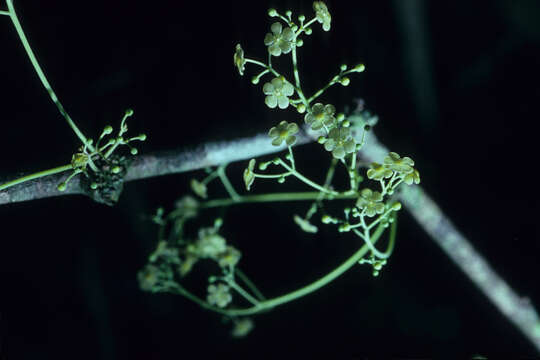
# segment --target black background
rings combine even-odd
[[[128,183],[117,207],[110,208],[81,197],[60,197],[0,207],[0,358],[171,359],[193,354],[221,353],[256,356],[329,353],[343,357],[376,358],[380,356],[437,357],[508,354],[531,358],[538,353],[448,259],[405,211],[401,213],[396,251],[379,278],[372,277],[368,268],[357,267],[315,294],[255,318],[255,331],[244,340],[231,339],[220,318],[175,295],[142,293],[137,287],[136,274],[155,245],[156,228],[145,219],[159,206],[171,209],[176,198],[188,191],[188,180],[198,172]],[[540,93],[540,5],[536,0],[454,1],[381,1],[329,2],[333,28],[326,34],[318,24],[299,52],[300,69],[307,92],[320,88],[342,63],[365,63],[368,71],[353,78],[350,87],[334,87],[322,97],[342,110],[360,96],[380,118],[375,133],[392,150],[415,159],[425,188],[468,239],[515,290],[538,306],[538,261],[537,128]],[[94,138],[106,124],[117,126],[125,108],[134,107],[136,116],[128,121],[134,135],[144,130],[149,140],[138,148],[144,153],[190,147],[202,142],[248,136],[265,131],[281,120],[302,121],[293,110],[267,110],[261,88],[249,83],[255,67],[248,67],[242,79],[231,62],[235,44],[240,41],[248,57],[264,59],[266,50],[262,41],[272,22],[265,14],[268,7],[312,15],[311,1],[236,2],[16,1],[16,7],[32,46],[58,96],[85,134]],[[358,241],[326,228],[315,236],[306,236],[292,222],[292,214],[306,210],[303,204],[240,206],[225,213],[225,236],[243,251],[242,266],[269,296],[278,295],[305,284],[335,267],[357,247]],[[7,16],[0,17],[1,178],[9,180],[21,172],[38,171],[67,163],[79,143],[40,85]],[[322,178],[327,154],[313,144],[299,149],[299,163],[316,179]],[[243,163],[229,167],[232,180],[240,188]],[[277,188],[256,182],[254,192]],[[281,189],[303,188],[292,181]],[[205,219],[209,224],[216,215],[209,213]]]

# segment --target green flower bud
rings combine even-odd
[[[323,217],[322,215],[321,222],[323,222],[325,224],[330,224],[332,222],[332,218],[328,215],[324,215]]]
[[[360,72],[366,71],[365,70],[365,65],[363,64],[360,64],[356,65],[353,69],[353,71]]]
[[[279,178],[278,179],[278,183],[284,183],[285,181],[285,177],[283,176]]]
[[[58,184],[57,189],[58,191],[62,192],[66,190],[66,186],[67,187],[65,182],[61,182],[63,183]]]
[[[136,148],[131,148],[130,152],[132,156],[133,155],[137,155],[138,153],[138,149]]]
[[[350,127],[351,123],[350,125],[350,121],[346,120],[342,122],[342,126],[348,128],[346,127]]]
[[[303,15],[299,15],[298,18],[299,21],[301,22],[305,21],[305,16]]]
[[[117,174],[121,172],[121,167],[119,166],[115,166],[111,169],[112,173]]]
[[[271,18],[272,17],[278,16],[277,11],[274,9],[272,8],[268,10],[268,14]]]
[[[108,125],[104,128],[103,133],[105,135],[111,134],[113,130],[112,126]]]
[[[98,188],[98,184],[94,182],[92,183],[91,183],[90,187],[93,191],[94,190]]]
[[[125,116],[132,116],[134,112],[133,109],[127,109],[125,112]]]
[[[304,32],[305,32],[306,35],[311,35],[312,33],[312,29],[310,28],[306,28]]]
[[[324,144],[327,140],[327,138],[323,136],[319,136],[319,139],[318,137],[317,141],[319,144]]]
[[[251,80],[252,84],[256,84],[255,85],[259,83],[259,77],[257,76],[253,76]]]
[[[221,218],[216,218],[216,220],[214,222],[214,226],[215,228],[219,228],[221,227],[223,223],[223,219]]]
[[[343,224],[338,227],[338,231],[341,232],[346,232],[350,231],[351,228],[350,225],[351,224],[345,223]]]
[[[304,113],[306,110],[306,108],[304,104],[299,104],[297,107],[297,111],[300,113]]]
[[[392,205],[392,210],[397,211],[401,209],[402,207],[401,203],[399,202],[397,202]]]
[[[291,10],[287,10],[285,13],[285,14],[289,19],[292,15],[292,11]]]
[[[336,116],[337,121],[340,122],[344,120],[345,119],[345,115],[342,113],[338,113]]]
[[[340,81],[341,85],[346,86],[348,86],[350,83],[350,79],[348,77],[344,77],[340,79]]]
[[[342,71],[346,71],[347,69],[347,65],[346,64],[342,64],[340,67],[341,72]]]
[[[303,40],[301,39],[297,39],[296,44],[298,47],[304,46],[303,45]]]

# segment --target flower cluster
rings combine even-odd
[[[227,244],[225,238],[217,233],[219,227],[214,226],[214,227],[200,229],[198,239],[187,247],[187,251],[189,256],[199,259],[210,259],[216,261],[221,268],[228,268],[236,266],[241,257],[241,252],[232,246]]]
[[[94,192],[92,197],[97,201],[108,203],[106,200],[99,200],[104,198],[101,193],[111,186],[110,182],[116,177],[125,175],[125,168],[121,164],[126,161],[120,157],[114,160],[112,159],[117,155],[113,155],[117,148],[124,145],[129,148],[130,154],[134,156],[138,154],[138,149],[132,146],[133,141],[145,141],[147,137],[145,133],[132,137],[125,136],[128,130],[127,121],[135,112],[131,109],[127,109],[124,114],[119,127],[117,134],[112,136],[113,131],[113,127],[109,125],[105,126],[96,143],[92,139],[88,139],[84,145],[79,148],[77,153],[72,156],[71,163],[72,172],[64,181],[57,185],[57,190],[61,192],[66,190],[69,181],[82,172],[88,180],[90,189]]]

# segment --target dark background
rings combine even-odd
[[[448,259],[404,210],[400,216],[397,249],[379,278],[372,277],[368,268],[356,267],[319,292],[255,318],[255,331],[243,340],[229,338],[229,325],[183,298],[164,294],[152,295],[138,290],[136,275],[155,245],[156,229],[146,218],[160,205],[170,210],[178,196],[187,192],[189,179],[200,172],[128,183],[117,207],[109,208],[78,196],[54,198],[0,207],[0,359],[140,359],[175,359],[191,354],[220,353],[257,356],[293,351],[307,355],[330,352],[339,357],[376,358],[382,355],[418,357],[444,357],[503,354],[532,358],[538,353]],[[375,133],[392,150],[415,159],[425,188],[468,239],[519,294],[539,305],[538,258],[537,133],[540,70],[540,3],[534,0],[454,1],[329,1],[333,29],[325,34],[317,24],[298,54],[304,87],[310,92],[322,86],[343,63],[365,62],[368,71],[353,78],[349,88],[334,87],[321,98],[342,110],[360,96],[380,118]],[[294,111],[267,110],[261,88],[249,83],[255,67],[248,67],[242,79],[231,62],[235,44],[240,41],[248,57],[265,59],[263,39],[272,21],[265,14],[269,6],[312,16],[311,1],[232,2],[16,1],[16,8],[36,54],[60,100],[88,137],[96,137],[107,123],[117,127],[125,108],[134,107],[136,116],[128,121],[134,135],[144,130],[149,140],[138,148],[145,153],[189,147],[202,142],[248,136],[262,132],[282,120],[302,121]],[[303,234],[292,222],[292,214],[306,210],[303,204],[242,206],[226,212],[224,231],[228,240],[243,251],[242,266],[269,296],[278,295],[309,282],[335,267],[357,247],[359,241],[326,228],[314,237]],[[7,17],[0,17],[1,179],[10,179],[22,172],[33,172],[67,163],[79,143],[42,88]],[[324,177],[325,152],[312,144],[298,150],[299,162],[316,180]],[[230,166],[231,177],[239,189],[244,163]],[[277,188],[257,182],[253,191]],[[210,223],[217,214],[209,212],[205,219]],[[297,188],[292,180],[281,189]]]

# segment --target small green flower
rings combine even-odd
[[[180,264],[179,253],[177,248],[173,248],[168,246],[168,242],[163,240],[158,242],[158,245],[155,251],[151,254],[149,258],[150,262],[154,262],[161,259],[167,262],[176,264]]]
[[[244,73],[246,61],[244,57],[244,52],[240,44],[237,44],[233,58],[234,62],[234,64],[237,68],[240,75],[242,76]]]
[[[366,188],[361,191],[360,196],[356,202],[356,206],[361,209],[365,210],[366,216],[371,217],[375,215],[375,214],[379,214],[383,213],[385,207],[383,202],[382,204],[382,197],[381,193]]]
[[[178,272],[181,277],[183,277],[187,275],[191,270],[195,264],[199,259],[196,255],[189,253],[181,263],[178,267]]]
[[[272,145],[276,146],[280,146],[284,140],[288,146],[292,146],[296,141],[296,137],[294,136],[299,130],[297,123],[288,123],[285,121],[281,121],[277,127],[272,127],[268,133],[269,137],[273,138]]]
[[[343,159],[346,155],[355,151],[356,147],[355,140],[351,136],[349,128],[334,128],[328,133],[328,138],[324,144],[324,146],[327,151],[331,151],[334,158],[339,159]]]
[[[232,336],[237,338],[244,337],[250,333],[254,327],[254,322],[249,318],[244,318],[242,319],[234,320],[234,325],[233,329],[231,333]]]
[[[221,308],[226,307],[232,300],[232,296],[229,290],[229,286],[222,283],[217,285],[217,286],[213,284],[209,285],[208,288],[207,302],[211,305],[216,305]]]
[[[244,170],[243,177],[244,182],[247,190],[249,191],[252,184],[253,184],[255,177],[253,170],[256,162],[255,159],[251,159],[249,163],[247,168]]]
[[[217,259],[219,255],[226,251],[227,247],[225,238],[216,233],[213,228],[204,228],[199,231],[199,237],[195,244],[195,252],[199,257],[204,258],[208,258]]]
[[[391,170],[401,174],[407,174],[413,172],[414,161],[408,157],[401,158],[398,154],[394,152],[390,152],[387,157],[384,158],[384,166]]]
[[[414,169],[413,168],[413,172],[411,172],[405,175],[403,180],[407,185],[418,184],[420,183],[420,176],[418,170]]]
[[[178,200],[175,205],[180,217],[189,218],[195,217],[197,214],[199,206],[199,202],[193,197],[189,195],[186,195]]]
[[[78,169],[85,170],[87,165],[89,161],[89,157],[87,154],[83,153],[77,153],[72,156],[71,164],[73,169]]]
[[[160,273],[159,268],[153,265],[148,265],[140,271],[137,276],[140,288],[144,291],[151,291],[158,282],[159,274]]]
[[[265,104],[270,108],[274,108],[278,105],[280,109],[286,109],[289,105],[289,101],[288,97],[293,95],[294,91],[294,87],[282,77],[272,79],[270,83],[265,83],[263,87],[263,92],[267,95],[265,99]]]
[[[294,31],[289,27],[283,28],[281,23],[276,22],[271,25],[271,29],[272,33],[267,33],[264,39],[265,46],[268,46],[268,50],[270,54],[277,57],[281,55],[281,53],[287,54],[292,50],[292,46],[294,46],[295,36]]]
[[[325,3],[321,1],[315,1],[313,4],[313,8],[316,13],[316,17],[318,22],[321,23],[324,31],[329,31],[331,26],[331,16]]]
[[[241,252],[235,248],[231,246],[227,246],[226,250],[220,254],[219,253],[218,259],[218,263],[221,268],[232,267],[236,266],[236,265],[239,261],[241,257]]]
[[[367,175],[369,179],[377,180],[381,180],[384,178],[388,178],[392,176],[393,172],[388,168],[378,163],[373,162],[375,163],[371,163],[370,168],[367,172]]]
[[[312,224],[307,220],[297,215],[294,215],[294,220],[297,225],[299,225],[302,230],[309,233],[317,233],[318,229],[316,226]]]
[[[193,192],[202,198],[207,198],[207,188],[205,184],[195,179],[192,179],[190,185]]]
[[[310,125],[313,130],[318,130],[325,126],[329,126],[335,123],[336,120],[334,116],[336,110],[334,106],[330,104],[324,105],[320,103],[315,103],[310,112],[307,113],[304,118],[305,122]]]

